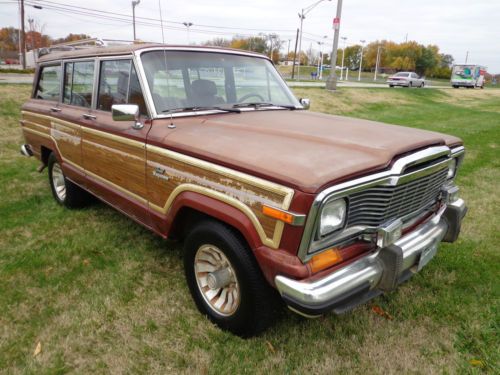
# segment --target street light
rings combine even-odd
[[[320,53],[318,61],[317,74],[319,80],[323,79],[322,78],[323,62],[323,57],[322,46],[323,46],[325,42],[323,41],[317,41],[318,46],[319,44]],[[326,36],[323,36],[323,39],[325,39],[329,36],[324,35]]]
[[[187,40],[189,46],[190,43],[190,27],[194,25],[193,24],[192,22],[183,22],[183,25],[186,26],[187,30]]]
[[[358,81],[362,80],[361,79],[361,73],[362,67],[363,55],[364,43],[367,41],[363,40],[360,40],[361,44],[360,60],[358,76]]]
[[[133,18],[133,36],[134,42],[136,39],[136,34],[135,17],[135,7],[140,4],[140,0],[135,0],[130,4],[132,4]]]
[[[346,43],[347,37],[341,37],[342,41],[343,39],[344,44],[342,52],[342,58],[341,71],[340,80],[343,80],[344,64],[345,53]]]
[[[302,9],[300,14],[299,12],[298,15],[300,19],[300,26],[299,47],[299,60],[297,72],[297,80],[299,80],[300,76],[300,55],[302,50],[301,48],[303,29],[303,21],[306,17],[305,16],[310,12],[318,5],[322,2],[325,1],[333,1],[331,0],[319,0],[307,7]],[[295,60],[296,56],[294,56],[294,66],[295,64]]]

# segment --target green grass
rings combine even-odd
[[[55,204],[49,190],[46,173],[37,174],[35,160],[21,157],[17,149],[22,140],[18,126],[20,104],[27,98],[30,88],[24,85],[0,85],[0,289],[0,372],[11,373],[194,373],[223,374],[246,373],[498,373],[499,343],[499,209],[498,184],[499,178],[500,90],[421,90],[343,89],[333,93],[318,89],[296,89],[297,96],[312,98],[312,110],[358,117],[450,133],[463,138],[468,151],[458,178],[462,196],[467,200],[470,210],[465,220],[461,237],[456,244],[443,244],[437,256],[423,271],[397,290],[343,316],[328,315],[316,320],[305,320],[288,311],[263,337],[244,340],[219,330],[197,312],[184,281],[181,249],[178,244],[164,241],[102,203],[83,210],[69,211]],[[371,311],[374,304],[391,314],[392,320],[382,317]],[[42,345],[40,354],[33,356],[38,342]]]

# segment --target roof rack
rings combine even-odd
[[[120,45],[137,44],[141,44],[146,42],[136,40],[136,41],[125,40],[111,39],[91,38],[70,42],[66,42],[52,45],[48,47],[40,48],[38,51],[38,57],[41,57],[55,51],[67,51],[98,47],[103,47]]]

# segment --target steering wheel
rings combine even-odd
[[[252,97],[256,97],[256,98],[260,99],[261,102],[264,102],[265,100],[260,94],[256,93],[250,93],[245,95],[239,99],[239,102],[243,103],[246,100]]]

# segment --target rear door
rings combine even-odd
[[[52,108],[53,113],[52,130],[52,136],[56,142],[63,164],[66,164],[66,168],[72,170],[72,179],[81,185],[85,185],[85,180],[84,176],[81,144],[82,140],[82,127],[89,123],[88,115],[91,110],[93,95],[93,91],[95,76],[95,59],[84,59],[86,60],[64,61],[63,66],[63,77],[62,98],[61,102],[57,108]]]
[[[88,179],[92,182],[90,188],[94,193],[134,218],[149,225],[149,217],[147,210],[146,177],[145,178],[146,158],[145,142],[152,122],[147,118],[143,93],[132,58],[114,58],[99,59],[97,66],[99,73],[96,83],[95,109],[91,112],[86,126],[82,128],[83,141],[82,146],[83,165]],[[115,104],[136,104],[140,107],[142,129],[134,129],[134,121],[114,121],[112,117],[111,108]]]

